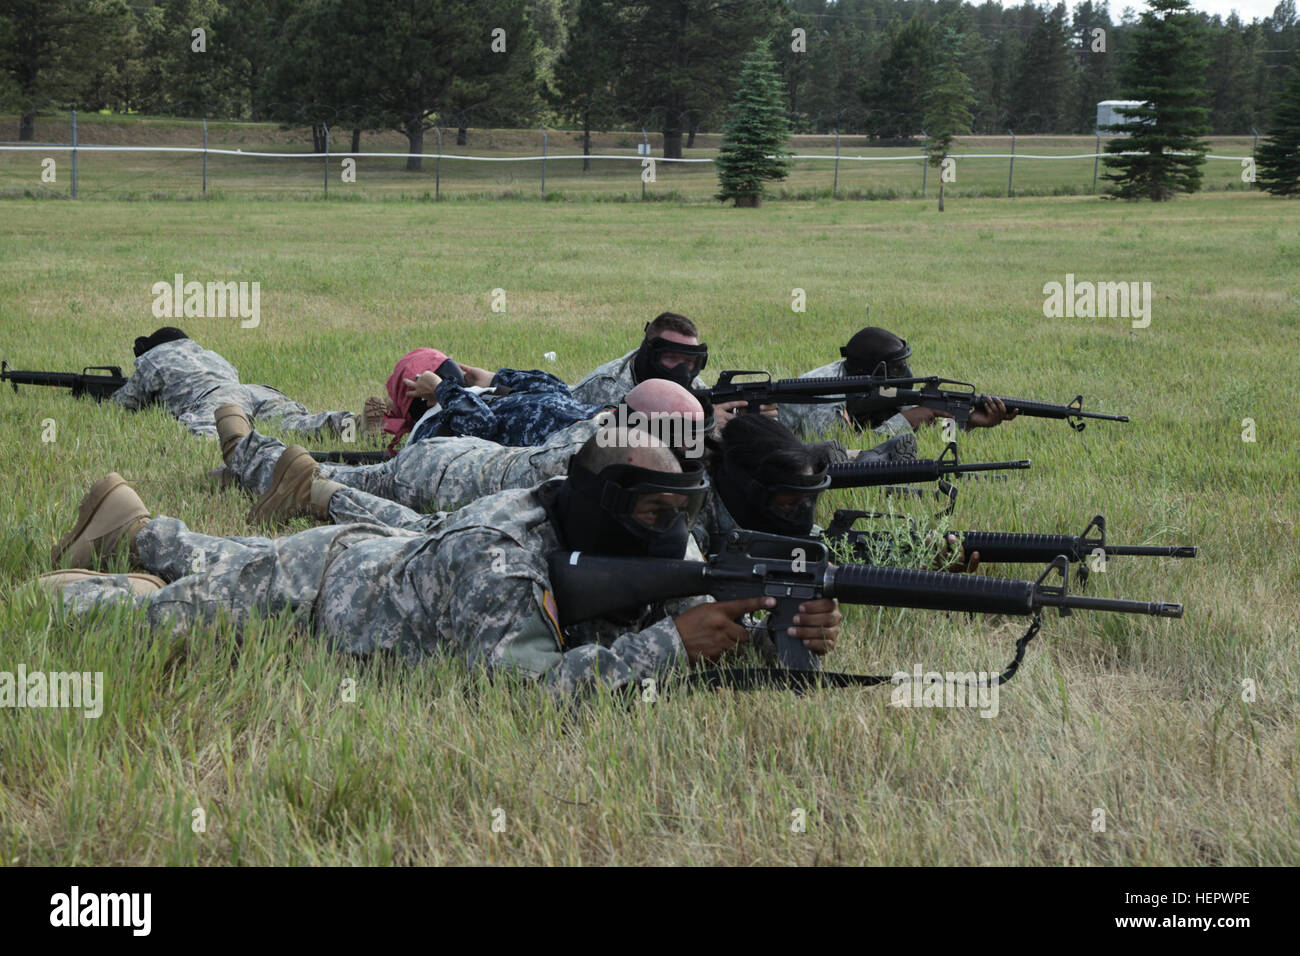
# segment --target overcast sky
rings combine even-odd
[[[1217,14],[1225,18],[1234,10],[1244,22],[1249,22],[1253,19],[1261,20],[1271,15],[1277,4],[1277,0],[1192,0],[1191,5],[1193,9],[1211,14]],[[1137,10],[1145,9],[1147,5],[1143,4],[1132,4]],[[1119,9],[1123,9],[1124,4],[1120,4]],[[1116,9],[1113,2],[1112,9]]]
[[[1247,23],[1255,19],[1261,20],[1271,15],[1279,0],[1191,0],[1191,8],[1225,18],[1235,9],[1242,21]],[[1110,0],[1109,7],[1113,19],[1118,20],[1126,7],[1131,7],[1139,13],[1147,9],[1146,3],[1141,0]],[[1004,6],[1015,5],[1011,0],[1002,0]]]

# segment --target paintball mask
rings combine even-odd
[[[689,390],[693,380],[706,367],[708,354],[707,344],[689,345],[657,337],[644,339],[635,356],[633,363],[634,379],[638,383],[654,378],[670,380]]]
[[[907,342],[884,329],[870,327],[860,330],[840,352],[844,360],[845,372],[850,375],[871,375],[877,378],[897,379],[914,377],[908,361],[912,352]],[[873,411],[866,407],[866,396],[850,396],[845,400],[848,413],[858,428],[876,428],[894,414],[894,409]]]
[[[701,465],[684,461],[682,473],[662,472],[626,464],[608,466],[596,475],[571,460],[568,477],[556,501],[566,546],[571,549],[612,556],[641,556],[681,559],[685,554],[690,533],[709,487]]]
[[[811,475],[780,473],[764,468],[752,475],[724,458],[715,489],[731,515],[743,529],[795,537],[806,537],[811,533],[817,500],[821,492],[829,486],[830,480],[824,465]]]
[[[845,360],[845,372],[850,375],[869,375],[882,378],[913,378],[908,360],[912,352],[907,342],[882,329],[872,327],[862,330],[853,337],[848,344],[840,349],[840,354]]]

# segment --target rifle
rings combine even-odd
[[[334,463],[352,466],[381,463],[394,456],[385,451],[357,451],[335,450],[326,451],[314,450],[309,453],[315,461],[325,463]]]
[[[920,459],[893,461],[852,461],[833,464],[828,467],[831,488],[867,487],[900,483],[939,481],[949,475],[960,476],[965,473],[1001,470],[1023,470],[1031,467],[1031,459],[996,462],[960,463],[956,442],[950,442],[938,459]]]
[[[73,397],[91,396],[98,403],[127,383],[119,366],[105,366],[85,367],[80,374],[70,373],[13,370],[6,361],[0,361],[0,382],[9,381],[16,393],[19,384],[71,388]],[[93,372],[102,372],[108,374],[89,374]]]
[[[857,398],[857,413],[861,415],[874,412],[893,411],[905,406],[920,406],[930,408],[956,420],[961,428],[967,427],[972,412],[983,407],[988,398],[999,397],[1008,410],[1017,409],[1025,416],[1065,420],[1075,431],[1082,431],[1086,426],[1083,418],[1129,423],[1129,417],[1082,411],[1082,394],[1065,405],[1008,397],[975,394],[974,386],[968,383],[932,376],[924,378],[881,380],[876,388]],[[921,388],[899,388],[900,385],[921,385]],[[959,386],[961,390],[946,388],[940,386]]]
[[[969,531],[940,533],[941,538],[953,533],[960,536],[965,554],[979,552],[981,563],[1044,563],[1060,555],[1079,566],[1075,575],[1082,587],[1086,583],[1089,573],[1088,558],[1095,558],[1104,562],[1115,556],[1144,556],[1182,558],[1195,558],[1198,552],[1197,547],[1184,545],[1156,546],[1130,546],[1110,544],[1106,540],[1106,521],[1104,515],[1096,515],[1080,535],[1038,534]],[[872,552],[877,553],[883,548],[896,553],[899,536],[892,531],[855,529],[856,522],[863,517],[880,517],[876,513],[847,509],[836,510],[830,524],[823,534],[823,541],[847,544],[856,560],[870,563]],[[910,529],[901,534],[919,545],[919,537]]]
[[[1058,554],[1035,581],[872,566],[831,564],[829,549],[821,542],[736,529],[728,537],[721,551],[704,562],[651,558],[609,557],[580,552],[556,552],[549,558],[549,576],[562,627],[632,608],[684,597],[710,595],[720,601],[759,596],[776,597],[777,603],[764,623],[776,643],[779,659],[786,668],[816,670],[814,654],[786,633],[802,601],[837,597],[842,603],[1034,617],[1030,628],[1017,645],[1017,656],[1001,681],[1010,679],[1023,656],[1024,647],[1038,630],[1042,608],[1056,607],[1062,617],[1080,609],[1181,618],[1182,604],[1087,597],[1068,593],[1069,563]],[[1059,586],[1045,583],[1053,569],[1063,578]]]

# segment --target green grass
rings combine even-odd
[[[953,527],[1076,533],[1098,511],[1108,517],[1113,541],[1199,544],[1198,560],[1116,559],[1088,585],[1094,595],[1184,601],[1181,622],[1091,614],[1049,618],[992,720],[970,711],[894,709],[887,690],[673,696],[628,710],[608,698],[571,712],[531,689],[488,686],[451,663],[416,668],[339,660],[280,620],[258,624],[237,644],[222,626],[175,639],[147,635],[135,613],[74,622],[22,585],[43,570],[88,484],[112,469],[127,476],[150,506],[211,534],[254,534],[246,499],[205,485],[218,451],[159,412],[129,415],[38,388],[0,395],[0,669],[104,671],[106,710],[97,721],[59,710],[0,710],[0,861],[26,864],[553,863],[1287,864],[1300,858],[1297,613],[1300,603],[1297,332],[1300,321],[1300,222],[1287,202],[1219,194],[1160,205],[1119,205],[1092,199],[954,200],[942,216],[930,200],[867,205],[793,201],[744,212],[707,206],[507,203],[0,203],[0,355],[20,369],[130,363],[132,338],[155,329],[149,286],[172,276],[261,282],[262,325],[243,331],[235,320],[187,319],[180,326],[236,364],[246,382],[271,382],[314,409],[353,408],[380,389],[398,354],[433,344],[479,366],[546,366],[570,381],[633,344],[644,321],[666,308],[698,318],[711,351],[709,371],[754,367],[791,375],[825,362],[861,324],[886,324],[912,342],[914,368],[970,379],[982,390],[1064,402],[1082,391],[1088,408],[1131,414],[1131,425],[1096,423],[1077,435],[1058,422],[1024,420],[962,439],[967,460],[1032,457],[1032,471],[963,487]],[[854,607],[830,666],[847,671],[992,670],[1006,663],[1023,621]],[[1070,274],[1102,281],[1151,281],[1156,302],[1150,328],[1134,331],[1124,319],[1044,319],[1042,285]],[[822,508],[879,505],[874,494],[835,492]],[[807,290],[808,312],[790,312],[791,289]],[[1005,565],[988,573],[1032,577],[1038,569]],[[506,289],[507,312],[490,311],[492,289]],[[795,808],[807,811],[807,833],[790,831]],[[1240,440],[1245,417],[1256,421],[1258,442]],[[923,432],[922,453],[939,452],[939,435]],[[356,702],[341,700],[343,679],[356,679]],[[192,832],[193,809],[206,811],[206,832]],[[1259,687],[1255,703],[1241,701],[1244,679]],[[1091,830],[1096,807],[1106,809],[1106,832]]]

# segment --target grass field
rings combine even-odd
[[[791,138],[791,153],[822,158],[790,160],[790,177],[775,191],[776,196],[800,199],[830,198],[833,189],[845,199],[917,198],[937,195],[938,171],[922,167],[920,142],[908,147],[880,147],[863,136],[843,136],[837,180],[834,136],[802,135]],[[359,158],[354,183],[343,183],[341,159],[330,159],[330,200],[515,198],[542,199],[542,164],[537,160],[479,162],[463,159],[425,160],[421,172],[407,172],[404,158]],[[592,153],[625,159],[595,158],[586,172],[580,159],[553,158],[581,154],[581,133],[551,129],[547,136],[546,199],[553,201],[622,201],[642,198],[642,167],[636,151],[640,132],[594,132]],[[203,156],[192,154],[140,152],[113,153],[82,150],[78,158],[79,197],[91,199],[177,199],[203,196]],[[324,158],[282,159],[210,155],[207,161],[209,198],[316,199],[323,194]],[[1021,136],[1015,143],[1014,190],[1016,195],[1083,195],[1092,192],[1095,162],[1092,158],[1040,159],[1094,153],[1097,141],[1092,136]],[[79,116],[78,141],[81,146],[203,147],[203,133],[199,120],[91,115]],[[1009,155],[1012,145],[1010,136],[962,136],[954,152],[956,181],[947,187],[947,195],[1001,197],[1008,193],[1008,158],[962,158],[968,154]],[[51,151],[58,178],[54,184],[40,181],[44,153],[0,151],[0,197],[69,195],[71,180],[70,153]],[[313,148],[308,129],[281,129],[276,124],[209,122],[209,147],[271,153],[310,153]],[[497,159],[541,156],[544,146],[540,130],[471,129],[466,146],[455,146],[455,129],[444,132],[442,154]],[[709,203],[718,188],[712,163],[656,163],[653,183],[645,184],[645,199]],[[1217,191],[1246,190],[1239,161],[1215,159],[1204,165],[1205,189]],[[396,132],[364,133],[360,150],[367,153],[405,153],[408,141]],[[36,142],[67,144],[71,135],[68,117],[41,117],[36,126]],[[1213,155],[1239,157],[1252,155],[1251,136],[1224,136],[1209,139]],[[702,132],[684,158],[697,160],[717,157],[720,135]],[[331,140],[332,154],[350,150],[350,130],[337,130]],[[0,140],[16,136],[16,118],[0,116]],[[426,134],[424,153],[439,153],[435,133]],[[650,134],[653,156],[662,157],[662,135]],[[1098,190],[1106,191],[1104,164],[1099,171]]]
[[[571,712],[530,689],[489,686],[449,662],[417,668],[339,660],[280,620],[249,629],[238,651],[227,628],[151,638],[135,613],[72,622],[21,585],[41,571],[89,483],[112,469],[132,480],[149,506],[206,533],[252,535],[247,500],[204,483],[219,453],[159,412],[130,415],[38,388],[0,394],[0,670],[103,671],[106,702],[98,720],[60,709],[0,711],[0,862],[28,864],[418,863],[1295,864],[1300,858],[1300,634],[1300,423],[1300,218],[1293,203],[1225,193],[1150,206],[1087,199],[955,200],[941,216],[932,202],[773,204],[755,211],[659,204],[182,202],[0,202],[0,355],[20,369],[130,363],[132,338],[153,330],[151,284],[173,277],[261,282],[261,325],[248,330],[227,319],[182,319],[186,332],[230,358],[247,382],[271,382],[314,409],[359,408],[410,346],[435,345],[479,366],[549,367],[569,381],[633,345],[645,320],[668,307],[697,318],[711,350],[709,372],[754,367],[790,375],[826,362],[861,324],[885,324],[912,342],[914,369],[965,378],[991,391],[1131,414],[1131,425],[1096,423],[1078,435],[1058,422],[1023,420],[962,439],[966,459],[1033,458],[1033,470],[962,488],[953,527],[1077,533],[1094,513],[1106,514],[1114,542],[1199,544],[1198,560],[1113,559],[1089,593],[1186,603],[1181,622],[1088,613],[1049,618],[992,720],[969,710],[891,708],[888,690],[671,696],[627,709],[607,698]],[[871,672],[996,670],[1007,661],[1024,621],[853,607],[831,667]],[[1152,324],[1135,330],[1126,319],[1045,319],[1043,284],[1076,279],[1152,282]],[[833,492],[822,509],[883,503],[871,494]],[[1038,568],[1004,565],[987,573],[1032,577]],[[807,313],[790,311],[794,288],[807,291]],[[505,289],[506,312],[491,311],[491,290]],[[939,435],[924,431],[922,453],[938,453]],[[357,680],[354,703],[339,693],[345,678]]]

